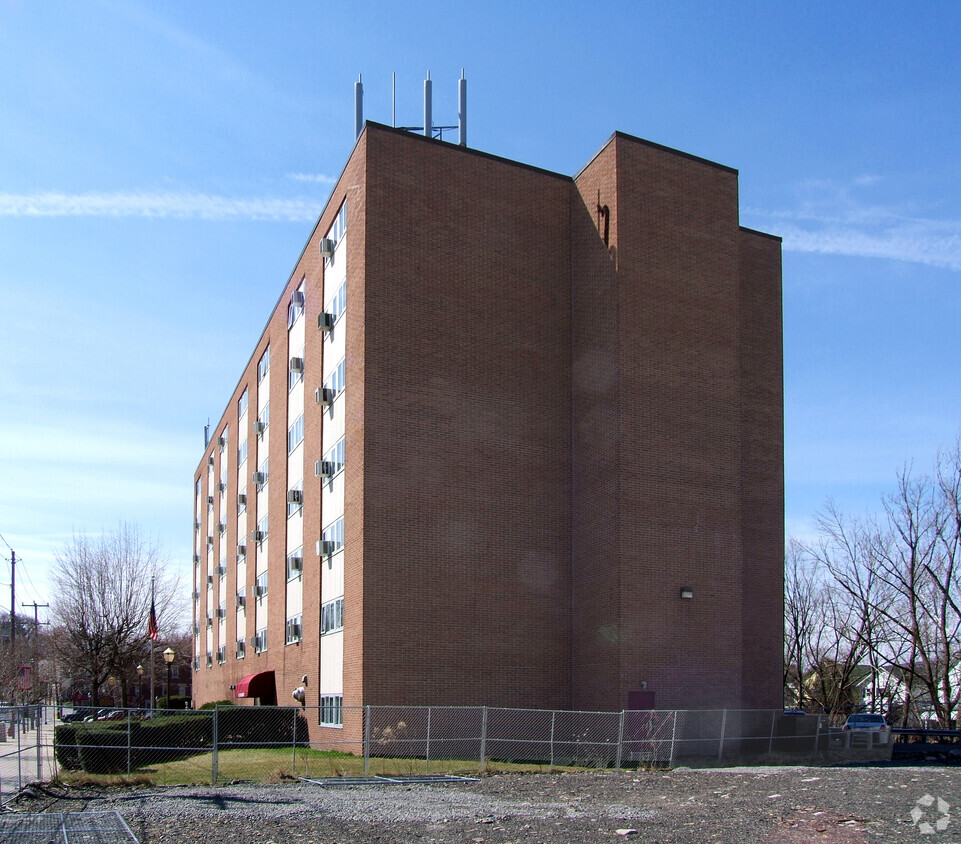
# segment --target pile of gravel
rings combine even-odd
[[[961,842],[961,770],[950,768],[791,768],[774,768],[490,775],[473,782],[450,784],[362,785],[327,787],[306,783],[124,789],[49,789],[20,797],[12,807],[18,811],[119,811],[141,843],[168,842],[275,844],[298,842],[369,844],[376,842],[469,842],[475,844],[526,844],[630,839],[663,842],[851,842],[915,840],[930,822],[932,834],[919,840]],[[959,819],[949,816],[958,804]]]

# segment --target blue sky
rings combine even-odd
[[[961,431],[961,398],[956,371],[961,354],[961,106],[957,92],[961,7],[952,3],[873,3],[553,2],[156,3],[98,0],[79,3],[0,1],[0,534],[18,554],[18,601],[49,602],[46,574],[54,555],[75,530],[92,534],[132,520],[161,541],[174,564],[189,576],[192,476],[203,449],[203,424],[217,419],[353,145],[353,82],[363,73],[366,117],[391,123],[391,72],[397,73],[397,124],[420,124],[422,79],[432,72],[435,123],[456,123],[456,81],[464,67],[469,83],[469,145],[568,175],[577,172],[616,129],[738,168],[742,224],[784,237],[786,531],[810,536],[813,514],[831,496],[849,513],[873,512],[907,460],[924,469]],[[0,609],[9,607],[9,565],[0,562]]]

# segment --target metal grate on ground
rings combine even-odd
[[[140,844],[118,811],[108,812],[81,812],[30,814],[14,814],[0,815],[0,841],[16,844]]]
[[[391,784],[421,784],[478,782],[477,778],[473,778],[450,775],[398,775],[394,776],[380,775],[372,776],[344,777],[309,778],[301,777],[300,781],[323,786],[341,786]]]

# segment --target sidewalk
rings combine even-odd
[[[37,724],[36,709],[31,707],[27,717],[21,712],[12,723],[9,719],[1,722],[4,733],[4,740],[0,740],[0,801],[8,799],[29,783],[37,781],[48,781],[54,776],[56,769],[53,751],[53,734],[57,723],[55,707],[44,707],[42,716]]]

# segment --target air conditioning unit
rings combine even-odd
[[[192,661],[192,667],[194,671],[199,671],[199,658],[195,657]]]
[[[221,535],[222,534],[226,531],[227,526],[225,522],[219,522],[217,526],[218,531]]]
[[[198,554],[194,554],[193,557],[193,561],[195,564],[199,564],[200,560],[200,555]]]
[[[212,535],[208,535],[206,539],[206,543],[208,547],[212,547],[214,542],[214,539]]]
[[[297,572],[302,571],[303,565],[302,557],[298,556],[289,556],[287,559],[288,569],[292,572]]]
[[[299,357],[291,357],[289,363],[289,368],[291,372],[303,373],[304,369],[304,359]]]
[[[236,606],[239,608],[245,608],[246,604],[246,598],[242,595],[238,595],[236,599]]]
[[[295,306],[304,306],[305,302],[305,295],[303,291],[294,291],[291,298],[291,304]]]
[[[193,600],[199,600],[200,596],[200,591],[195,589],[192,594]]]
[[[208,495],[207,498],[207,503],[209,506],[213,506],[214,502],[214,496],[212,495]]]
[[[292,489],[287,491],[287,504],[302,504],[303,500],[302,490]]]
[[[207,462],[209,467],[213,467],[215,464],[214,456],[210,455]]]
[[[331,388],[323,387],[319,387],[315,389],[315,403],[327,406],[332,404],[334,397],[334,392]]]
[[[333,476],[334,472],[334,464],[330,461],[325,461],[321,460],[315,462],[315,476],[329,478]]]
[[[266,423],[262,421],[258,420],[254,422],[254,432],[258,435],[262,435],[266,428]]]
[[[247,502],[247,498],[246,494],[238,494],[237,499],[238,506],[246,506]]]
[[[322,331],[328,332],[332,330],[334,323],[334,318],[332,313],[322,312],[318,316],[318,329]]]
[[[209,613],[206,617],[206,625],[208,628],[212,627],[212,617]]]
[[[255,592],[255,597],[262,598],[266,594],[266,590],[263,586],[257,585],[254,590]]]
[[[255,529],[251,533],[251,539],[256,542],[261,542],[265,539],[267,535],[265,531]]]
[[[227,442],[227,437],[222,435],[218,437],[218,444],[220,448],[224,448],[226,446]]]
[[[199,520],[195,520],[194,523],[194,528],[195,530],[199,530],[201,526],[201,524]]]
[[[197,637],[199,634],[199,627],[195,622],[192,626],[192,629],[194,637]]]
[[[267,480],[267,473],[257,471],[252,473],[252,481],[254,484],[261,485],[265,484]]]
[[[238,557],[246,557],[246,544],[238,544],[236,549]]]
[[[226,610],[219,607],[216,611],[216,615],[218,619],[222,619],[226,617]]]
[[[216,486],[216,490],[221,493],[225,492],[226,490],[226,484],[221,482],[219,482]]]
[[[208,575],[207,578],[207,585],[212,587],[214,578],[213,579],[213,575]]]
[[[330,258],[334,253],[336,242],[330,238],[321,238],[319,245],[320,254],[325,258]]]
[[[236,643],[236,658],[240,659],[245,657],[245,643],[241,641]]]
[[[206,656],[206,666],[207,668],[211,668],[213,664],[212,654],[208,653]]]
[[[330,556],[333,552],[333,542],[328,540],[318,540],[316,544],[316,551],[318,556]]]
[[[227,572],[226,566],[217,566],[217,575],[220,577],[225,577]]]

